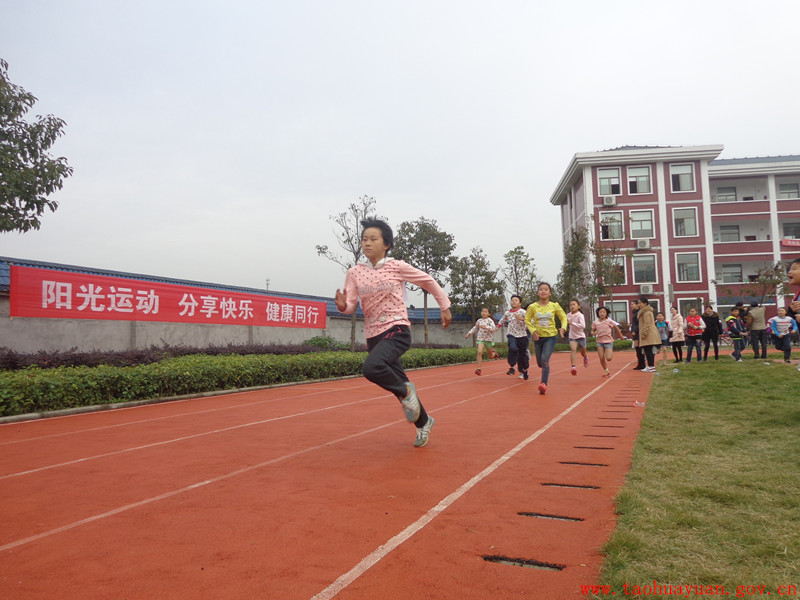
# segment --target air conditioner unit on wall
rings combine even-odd
[[[651,247],[650,244],[650,240],[648,239],[638,239],[636,243],[636,248],[639,249],[648,249]]]
[[[607,197],[603,197],[603,206],[607,207],[611,207],[616,206],[616,197],[612,196],[605,196]]]
[[[654,286],[652,285],[641,285],[640,288],[640,293],[643,294],[652,294],[654,291]]]

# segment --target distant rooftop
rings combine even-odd
[[[708,164],[713,165],[728,165],[751,164],[773,163],[780,162],[800,162],[800,155],[785,155],[783,156],[751,157],[745,158],[719,159],[715,159]]]

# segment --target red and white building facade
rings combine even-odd
[[[614,248],[624,282],[613,288],[613,298],[600,298],[601,303],[609,307],[616,320],[629,322],[631,300],[645,294],[658,311],[674,305],[685,315],[690,308],[710,302],[724,317],[738,300],[747,304],[761,299],[749,295],[745,289],[757,270],[781,262],[787,265],[800,255],[800,156],[733,159],[719,159],[723,145],[676,147],[625,147],[611,150],[575,154],[551,198],[551,203],[560,207],[564,245],[570,241],[573,228],[587,226],[591,238]],[[774,315],[783,298],[764,298],[768,316]]]

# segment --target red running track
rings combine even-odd
[[[555,354],[548,395],[537,394],[538,376],[527,382],[505,375],[505,362],[484,363],[484,376],[475,377],[473,364],[410,372],[424,405],[437,420],[427,447],[413,448],[415,433],[396,400],[362,378],[314,383],[0,425],[0,500],[4,514],[0,537],[0,598],[62,600],[251,599],[311,600],[573,598],[586,597],[579,586],[596,582],[602,558],[599,551],[616,524],[612,500],[624,481],[640,419],[653,375],[630,370],[630,353],[617,353],[615,367],[623,370],[604,380],[596,360],[571,377],[568,354]],[[545,569],[485,560],[493,556],[536,561]],[[540,518],[534,514],[569,518]]]

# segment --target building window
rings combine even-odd
[[[781,199],[796,198],[800,197],[800,184],[796,183],[783,183],[778,185],[778,198]]]
[[[678,299],[678,308],[681,315],[687,316],[690,309],[693,308],[697,309],[698,314],[702,314],[704,309],[700,302],[697,298],[692,298],[688,299]]]
[[[716,202],[734,202],[737,200],[736,195],[736,187],[718,187],[716,194]]]
[[[697,212],[696,208],[683,208],[673,210],[674,228],[674,235],[677,237],[689,237],[698,235],[697,228]]]
[[[610,283],[614,285],[625,285],[627,280],[625,269],[625,261],[623,256],[614,256],[609,259],[611,266],[611,274],[612,280]]]
[[[800,222],[795,223],[783,223],[783,238],[790,239],[800,239]]]
[[[629,191],[630,194],[647,194],[651,193],[650,176],[650,168],[646,166],[644,167],[628,167],[627,171]]]
[[[599,168],[598,172],[599,192],[601,196],[618,195],[621,193],[620,177],[620,168]]]
[[[639,255],[632,258],[633,270],[633,284],[640,284],[657,283],[656,268],[656,255]]]
[[[630,323],[630,315],[628,311],[629,305],[627,301],[614,301],[603,304],[609,312],[609,317],[613,320],[619,323]]]
[[[701,280],[700,275],[700,253],[678,253],[676,256],[677,278],[678,282],[697,282]]]
[[[719,241],[724,242],[740,241],[740,233],[738,225],[720,225]]]
[[[694,176],[694,164],[677,164],[675,165],[670,165],[670,170],[672,189],[673,192],[681,192],[694,191],[695,187]]]
[[[722,283],[738,283],[743,281],[743,273],[741,264],[722,264]]]
[[[639,210],[630,212],[631,238],[654,238],[653,214],[653,210]]]
[[[622,224],[622,212],[605,212],[601,220],[600,224],[601,240],[619,240],[624,238]]]

